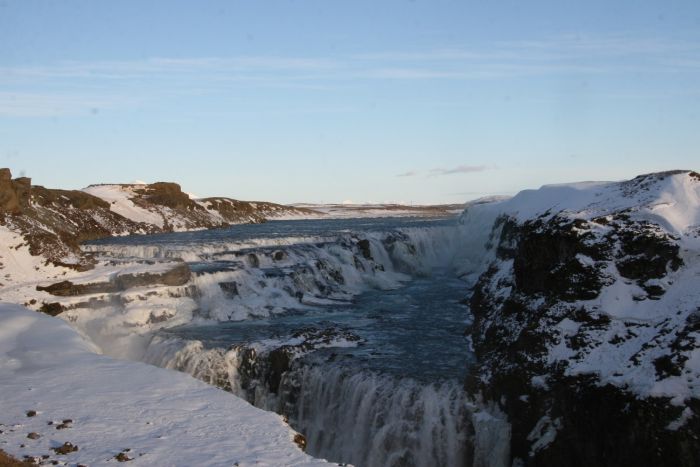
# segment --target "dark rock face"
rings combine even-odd
[[[365,259],[371,260],[373,259],[371,253],[370,244],[369,240],[365,239],[361,239],[363,240],[358,241],[357,245],[362,255]]]
[[[648,361],[647,352],[664,352],[653,361],[658,379],[681,375],[687,352],[698,347],[693,334],[700,326],[700,319],[689,316],[687,322],[679,326],[663,321],[653,325],[612,319],[594,302],[604,287],[622,279],[637,285],[644,292],[633,300],[657,300],[666,290],[653,284],[683,266],[677,239],[652,222],[634,220],[622,213],[588,221],[547,214],[540,218],[520,223],[510,218],[502,218],[496,223],[492,242],[497,258],[477,283],[470,303],[474,318],[471,334],[478,365],[466,382],[467,390],[497,402],[512,424],[511,456],[527,466],[627,466],[700,466],[700,417],[700,401],[691,398],[684,407],[672,404],[669,398],[639,397],[629,388],[603,382],[593,373],[573,375],[566,370],[603,345],[626,345],[639,334],[640,326],[655,326],[653,336],[624,365],[634,367]],[[552,348],[563,343],[572,356],[568,361],[551,358]],[[571,332],[565,332],[556,326],[570,322]],[[612,334],[610,341],[600,340]]]

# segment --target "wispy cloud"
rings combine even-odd
[[[411,170],[397,175],[397,177],[411,177],[418,176],[422,174],[426,175],[428,177],[442,176],[447,175],[461,174],[482,172],[490,169],[486,166],[459,165],[451,168],[435,168],[425,171]]]
[[[460,165],[455,167],[446,169],[444,168],[437,168],[430,170],[429,175],[432,176],[438,176],[471,173],[482,172],[488,169],[486,166],[480,166]]]
[[[700,73],[700,46],[697,42],[615,34],[594,36],[570,35],[515,41],[503,41],[429,50],[379,51],[342,56],[324,57],[238,56],[228,57],[159,57],[129,60],[90,61],[64,61],[50,64],[0,67],[0,86],[4,87],[0,101],[0,115],[29,116],[81,113],[83,108],[137,105],[134,99],[122,99],[123,95],[140,95],[152,100],[197,94],[225,94],[243,87],[300,89],[323,92],[355,85],[359,81],[443,81],[508,80],[520,77],[547,77],[561,75],[586,75],[644,73]]]
[[[64,95],[45,93],[22,93],[0,92],[0,117],[49,117],[75,115],[93,115],[107,109],[116,109],[138,105],[139,101],[129,97],[114,97],[79,95]]]

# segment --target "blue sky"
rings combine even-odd
[[[176,181],[199,196],[219,195],[282,202],[376,202],[451,203],[545,184],[590,179],[620,179],[651,171],[700,166],[700,3],[696,1],[448,1],[444,0],[126,1],[64,1],[0,0],[0,164],[50,187],[79,188],[95,182]]]

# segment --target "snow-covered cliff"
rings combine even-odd
[[[522,192],[510,200],[468,208],[460,220],[465,231],[484,241],[485,248],[473,261],[480,273],[470,303],[475,320],[470,332],[479,367],[467,383],[467,389],[499,403],[512,423],[512,455],[528,465],[694,465],[700,462],[700,418],[700,229],[700,175],[687,170],[645,175],[620,183],[584,183],[550,186]]]

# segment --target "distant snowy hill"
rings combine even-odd
[[[700,175],[689,170],[642,175],[626,182],[595,182],[546,186],[538,190],[526,190],[511,199],[467,208],[460,221],[472,245],[488,245],[464,263],[479,272],[471,304],[475,319],[471,332],[479,367],[468,382],[468,389],[497,402],[512,422],[512,454],[532,465],[645,465],[697,465],[700,449],[700,294]]]

